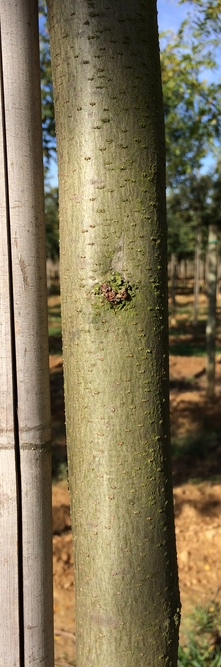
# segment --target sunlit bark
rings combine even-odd
[[[176,666],[179,617],[179,600],[174,530],[169,433],[167,299],[167,256],[165,202],[164,135],[158,40],[155,1],[114,0],[109,4],[87,0],[48,0],[59,166],[61,244],[61,274],[66,416],[76,575],[77,667],[135,667]]]

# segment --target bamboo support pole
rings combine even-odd
[[[53,666],[52,554],[51,543],[51,480],[50,413],[48,360],[45,246],[41,125],[37,0],[0,0],[1,40],[0,147],[0,396],[0,528],[1,536],[0,559],[0,602],[2,613],[0,628],[0,666],[9,667]]]

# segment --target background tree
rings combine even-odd
[[[59,255],[59,230],[58,207],[58,187],[51,187],[46,185],[45,190],[45,215],[46,237],[46,256],[51,258],[52,260],[56,260]]]
[[[207,283],[208,305],[208,313],[206,329],[207,368],[207,394],[209,398],[213,398],[215,387],[215,360],[216,338],[216,306],[217,284],[217,259],[218,255],[217,251],[218,235],[218,229],[217,225],[210,224],[208,228],[208,240],[207,263]]]
[[[220,0],[188,0],[188,7],[190,3],[195,6],[192,14],[195,31],[196,39],[203,38],[207,37],[208,39],[212,39],[212,46],[219,46],[220,42],[219,38],[221,29],[221,4]],[[184,4],[187,0],[180,0],[180,4]]]
[[[211,185],[211,177],[204,175],[195,176],[193,173],[184,181],[182,181],[175,191],[171,191],[167,199],[168,223],[168,252],[175,253],[179,262],[183,258],[194,260],[194,296],[193,319],[194,324],[197,325],[198,315],[199,296],[200,284],[200,262],[202,254],[205,256],[205,247],[206,231],[204,227],[208,214],[208,198]]]
[[[212,178],[207,218],[208,234],[207,259],[207,284],[208,306],[208,313],[206,331],[207,361],[207,393],[209,398],[213,398],[215,390],[215,363],[216,341],[216,328],[217,314],[216,310],[217,298],[217,283],[218,269],[219,247],[219,233],[221,225],[221,187],[220,164],[219,160]]]
[[[214,146],[214,140],[220,136],[220,85],[213,82],[209,84],[205,79],[205,69],[210,72],[218,66],[216,60],[205,37],[199,41],[195,34],[195,27],[193,22],[186,20],[182,24],[177,34],[165,33],[162,37],[161,61],[166,129],[167,178],[168,185],[172,187],[193,173],[197,174],[209,149]]]
[[[182,197],[190,202],[196,231],[195,240],[194,312],[194,323],[197,324],[198,312],[200,248],[201,241],[203,218],[208,215],[209,191],[209,176],[199,176],[203,158],[207,155],[210,148],[215,152],[220,142],[220,83],[205,81],[205,69],[209,75],[216,69],[218,60],[217,50],[220,40],[221,21],[220,14],[220,1],[213,3],[209,0],[193,0],[194,10],[188,14],[187,19],[182,23],[177,35],[171,36],[165,32],[161,57],[166,125],[167,153],[167,182],[171,188],[178,188],[178,192],[169,193],[168,204],[170,227],[172,232],[171,221],[177,220],[178,211],[174,214],[174,201],[181,196],[179,183],[182,183]],[[209,300],[210,322],[215,303],[214,298]],[[192,216],[187,212],[187,217],[191,223]],[[211,294],[211,286],[208,286],[208,294]],[[182,207],[180,217],[183,218]],[[174,289],[172,299],[174,303]],[[211,326],[207,324],[207,331]]]
[[[167,304],[167,272],[165,200],[164,133],[155,0],[144,6],[141,0],[113,1],[109,7],[100,0],[93,2],[49,0],[48,5],[55,98],[60,190],[61,276],[67,436],[76,575],[77,661],[78,665],[133,667],[167,665],[176,666],[179,618],[179,601],[174,533],[169,431]]]
[[[168,197],[169,248],[172,254],[176,251],[178,259],[184,256],[189,256],[193,255],[194,234],[196,239],[195,248],[194,303],[193,323],[197,325],[198,311],[199,279],[199,254],[203,253],[206,258],[207,271],[206,280],[206,288],[208,299],[208,316],[206,330],[207,370],[207,392],[210,398],[214,395],[215,377],[215,353],[216,331],[216,304],[219,242],[218,233],[221,221],[220,219],[221,201],[220,163],[218,163],[215,171],[208,175],[191,176],[188,180],[188,188],[185,182],[180,184],[179,188]]]
[[[171,314],[173,318],[176,316],[176,298],[177,276],[177,271],[178,265],[183,258],[187,259],[193,257],[193,243],[194,234],[192,222],[189,210],[189,203],[187,200],[187,193],[185,188],[180,187],[180,188],[170,192],[167,198],[168,241],[168,258],[170,261],[170,284],[171,306]]]

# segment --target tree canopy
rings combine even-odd
[[[47,25],[47,12],[45,0],[39,0],[39,19],[40,41],[40,63],[41,85],[42,117],[43,150],[44,151],[45,167],[46,171],[48,168],[50,159],[55,155],[56,146],[55,135],[54,103],[53,98],[53,90],[51,68],[49,37]]]
[[[177,35],[167,32],[162,34],[161,63],[164,100],[167,158],[167,183],[171,188],[191,173],[199,170],[206,155],[220,136],[220,113],[221,109],[220,94],[220,83],[210,82],[211,73],[217,69],[216,55],[212,49],[216,40],[215,35],[212,40],[206,34],[202,35],[200,40],[196,29],[194,17],[191,15],[182,23]],[[207,73],[208,80],[204,77]]]

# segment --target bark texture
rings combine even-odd
[[[0,151],[0,401],[0,533],[3,538],[0,551],[0,602],[2,613],[0,628],[0,664],[5,667],[29,667],[38,665],[52,667],[53,661],[52,551],[51,546],[51,478],[50,417],[47,322],[43,178],[38,39],[38,1],[18,0],[0,1],[1,34]]]
[[[156,9],[155,1],[117,0],[105,4],[102,0],[48,0],[59,162],[62,310],[67,432],[76,575],[77,637],[77,667],[126,667],[176,666],[179,617],[179,602],[173,512],[169,434],[166,239],[164,152],[164,135]]]

